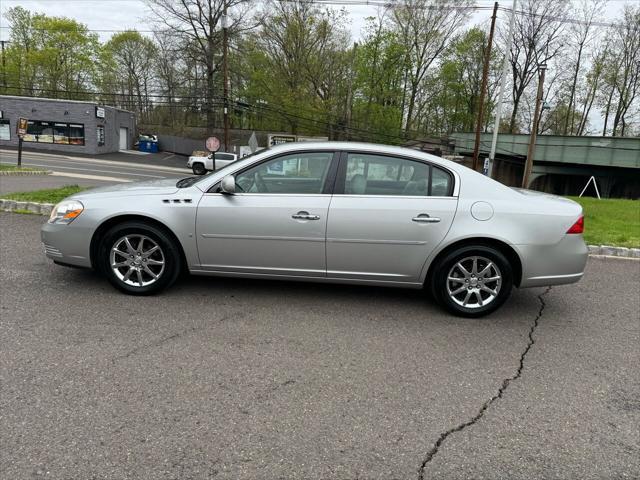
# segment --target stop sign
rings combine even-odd
[[[220,140],[216,137],[213,136],[208,138],[207,139],[205,144],[208,151],[214,152],[217,151],[220,147]]]

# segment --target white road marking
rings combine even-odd
[[[151,153],[147,152],[142,152],[134,150],[119,150],[120,153],[123,153],[137,155],[148,155]]]
[[[90,168],[70,167],[56,165],[46,164],[41,164],[29,162],[22,162],[26,166],[31,166],[44,167],[50,169],[75,170],[85,171],[92,172],[107,173],[119,175],[148,177],[158,179],[166,178],[165,177],[156,175],[141,174],[139,173],[123,172],[108,170],[103,170]]]
[[[186,161],[185,164],[185,168],[169,167],[136,163],[93,159],[94,158],[77,157],[62,155],[33,152],[23,152],[23,156],[26,158],[36,156],[47,158],[66,160],[117,166],[147,170],[153,170],[169,172],[176,172],[189,174],[190,170],[186,166]],[[17,159],[17,152],[14,150],[4,150],[0,149],[0,153],[14,153]]]
[[[104,176],[93,175],[74,173],[53,171],[50,175],[55,176],[75,178],[94,180],[113,182],[132,182],[132,180],[123,178]]]

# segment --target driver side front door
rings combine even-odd
[[[206,193],[199,203],[196,223],[197,241],[202,270],[243,274],[301,276],[326,276],[325,242],[327,218],[331,195],[327,185],[334,179],[331,173],[336,168],[333,151],[291,153],[274,158],[248,168],[236,175],[236,194]]]

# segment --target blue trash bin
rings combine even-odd
[[[149,141],[140,141],[139,146],[139,151],[143,152],[152,153],[157,153],[158,151],[158,144],[157,142]]]

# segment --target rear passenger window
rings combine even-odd
[[[451,188],[452,184],[451,175],[444,170],[434,166],[432,167],[431,190],[430,196],[447,196],[451,195]]]
[[[451,184],[450,175],[445,171],[421,162],[406,159],[387,156],[369,154],[349,153],[347,159],[345,186],[345,194],[358,195],[426,196],[431,195],[445,196],[449,195]]]

